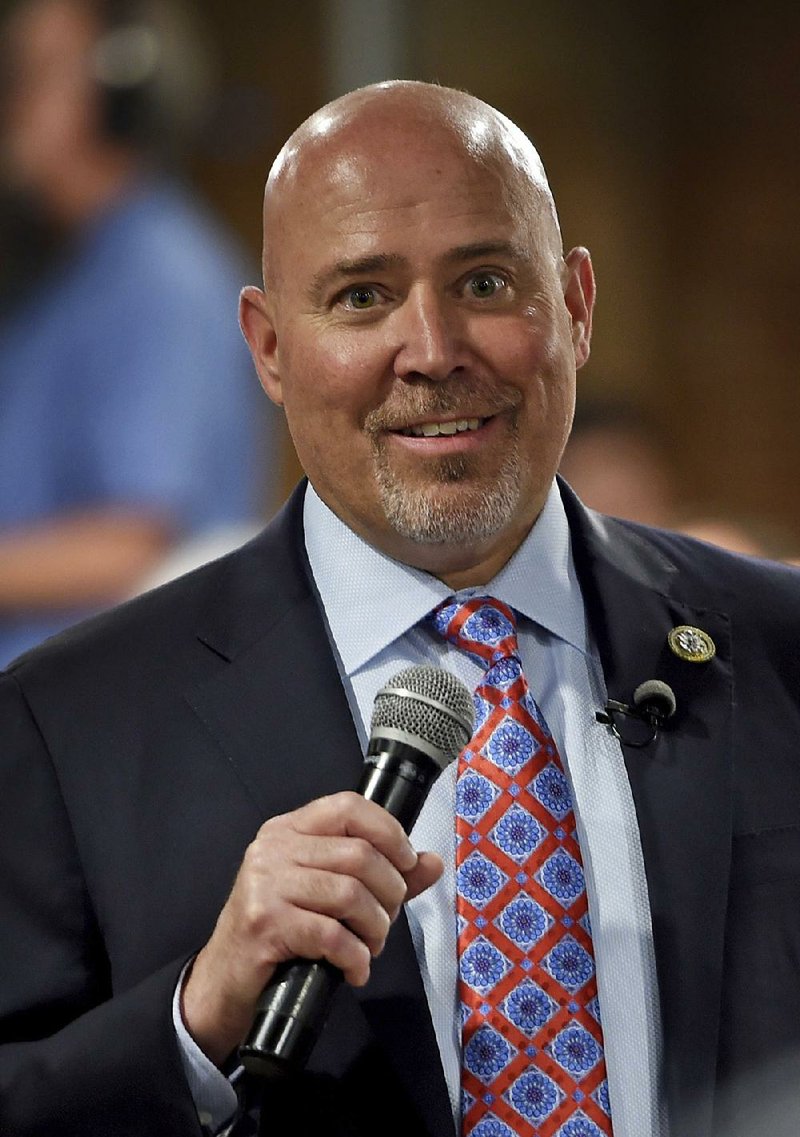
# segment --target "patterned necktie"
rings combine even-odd
[[[487,672],[475,692],[476,728],[470,744],[460,755],[456,798],[456,858],[460,1003],[462,1020],[462,1137],[608,1137],[612,1131],[585,886],[570,789],[553,737],[528,687],[518,652],[515,615],[508,606],[488,596],[462,602],[445,601],[430,617],[438,632],[481,664]]]

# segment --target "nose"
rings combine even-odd
[[[423,379],[438,381],[447,379],[464,367],[467,352],[460,313],[432,288],[421,285],[412,289],[403,303],[395,312],[394,330],[396,341],[394,369],[397,378],[412,381]]]

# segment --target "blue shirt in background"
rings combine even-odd
[[[251,278],[242,257],[221,231],[177,185],[164,181],[143,184],[90,224],[59,266],[0,325],[0,532],[69,512],[113,505],[154,511],[167,519],[180,537],[262,516],[278,474],[277,421],[259,387],[237,320],[238,291]],[[0,614],[0,665],[87,612]]]

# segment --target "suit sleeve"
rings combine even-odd
[[[177,960],[125,991],[117,991],[84,876],[70,822],[47,749],[12,678],[0,677],[0,1037],[0,1133],[41,1137],[134,1137],[146,1133],[152,1137],[199,1137],[201,1131],[180,1058],[172,1020],[172,996],[185,959]]]

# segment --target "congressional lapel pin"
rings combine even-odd
[[[670,649],[676,656],[685,661],[702,663],[710,661],[716,653],[716,646],[711,636],[700,628],[686,625],[681,625],[673,628],[669,633],[667,638]]]

